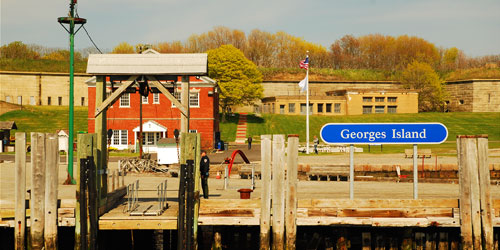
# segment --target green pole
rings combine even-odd
[[[73,152],[74,130],[74,29],[75,23],[73,19],[71,19],[69,25],[70,31],[69,29],[70,41],[70,73],[69,104],[69,124],[68,159],[68,177],[66,181],[67,184],[77,184],[73,177]],[[74,3],[75,2],[71,1],[70,6],[70,13],[71,17],[74,17]]]

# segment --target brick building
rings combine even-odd
[[[107,118],[106,127],[113,130],[113,135],[111,139],[111,146],[120,149],[136,149],[139,136],[140,102],[142,100],[143,128],[143,148],[144,152],[156,152],[156,145],[160,138],[173,138],[174,129],[180,129],[180,112],[165,96],[160,93],[151,93],[146,97],[139,95],[138,87],[134,87],[137,91],[136,93],[125,93],[109,107],[106,114]],[[201,133],[202,148],[209,148],[213,146],[215,137],[215,132],[219,131],[218,92],[218,87],[215,81],[207,77],[199,77],[199,79],[194,76],[190,78],[190,131]],[[89,110],[88,115],[88,127],[89,133],[94,133],[95,129],[95,117],[94,119],[96,89],[95,86],[95,78],[88,81]],[[180,89],[173,94],[180,101]],[[111,94],[111,83],[107,87],[107,94]],[[115,88],[121,86],[116,83]]]

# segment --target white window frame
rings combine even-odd
[[[189,133],[197,133],[197,130],[195,129],[191,129],[190,128]]]
[[[123,93],[121,97],[120,98],[120,108],[125,107],[130,107],[130,93]],[[127,96],[127,98],[125,98],[123,97]],[[126,101],[127,103],[124,102]]]
[[[160,93],[153,93],[153,104],[159,104],[160,102]]]
[[[6,96],[6,99],[5,99],[7,103],[11,103],[11,96]]]
[[[111,138],[111,145],[114,146],[128,145],[128,130],[113,130],[113,134]]]
[[[141,98],[142,104],[149,104],[149,96],[142,96],[141,94]]]
[[[34,96],[30,96],[30,105],[36,105],[35,97]]]
[[[189,95],[189,107],[192,108],[199,108],[200,106],[199,96],[199,92],[190,92]],[[173,96],[180,102],[181,102],[181,92],[174,92]],[[175,107],[175,105],[176,104],[172,103],[171,107]],[[191,104],[193,103],[196,103],[196,105]],[[193,98],[194,97],[196,98]],[[194,102],[195,101],[197,102]]]

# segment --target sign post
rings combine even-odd
[[[439,144],[445,141],[448,136],[448,130],[443,124],[439,123],[358,123],[354,124],[350,123],[328,123],[321,128],[320,135],[322,140],[328,144],[350,144],[350,199],[354,199],[354,144],[413,144],[413,165],[414,199],[418,199],[418,173],[417,156],[418,158],[417,147],[418,144]]]

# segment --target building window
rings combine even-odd
[[[295,113],[295,103],[289,103],[289,113]]]
[[[199,93],[190,93],[189,96],[189,106],[194,108],[199,107]],[[174,92],[174,96],[180,103],[181,101],[181,92]],[[175,106],[172,102],[172,107],[176,107]]]
[[[85,97],[81,97],[81,106],[85,106]]]
[[[332,104],[331,103],[327,103],[326,106],[326,113],[331,113],[332,111]]]
[[[160,93],[153,93],[153,104],[159,104],[160,102]]]
[[[341,104],[339,103],[335,103],[334,110],[335,113],[341,113]]]
[[[61,106],[62,104],[62,97],[58,97],[58,105]]]
[[[459,104],[462,104],[460,105],[464,104],[464,100],[459,100]]]
[[[272,108],[270,109],[272,109],[271,111],[274,115],[275,111],[275,103],[272,103]]]
[[[372,99],[374,98],[370,97],[363,97],[363,102],[372,102]]]
[[[280,114],[285,114],[285,105],[280,105]]]
[[[51,97],[49,96],[47,100],[47,105],[51,105]]]
[[[30,96],[30,105],[35,105],[35,97],[34,96]]]
[[[6,96],[6,102],[9,103],[11,102],[11,96]]]
[[[111,139],[112,145],[127,145],[128,143],[128,130],[113,130],[113,134]]]
[[[148,96],[143,96],[141,95],[142,104],[148,104]]]
[[[322,104],[317,104],[317,112],[319,113],[323,113],[323,104],[321,103]]]
[[[197,133],[197,130],[195,129],[191,129],[190,128],[189,133]]]
[[[17,104],[22,105],[22,96],[18,96],[17,100]]]
[[[311,102],[309,105],[309,114],[313,114],[313,105]]]
[[[301,103],[300,106],[300,114],[305,115],[306,113],[306,104],[305,103]]]
[[[157,144],[155,142],[155,133],[153,133],[149,132],[148,134],[147,132],[147,145],[153,145]]]
[[[385,101],[385,97],[375,97],[375,102],[384,102]]]
[[[387,113],[397,113],[397,106],[388,106],[387,109]]]
[[[375,106],[375,113],[384,113],[385,111],[385,106]]]
[[[120,107],[130,107],[130,93],[123,93],[121,97],[120,98]]]
[[[397,97],[388,97],[387,100],[389,102],[396,102],[397,101]]]
[[[363,114],[371,114],[372,112],[372,107],[374,106],[363,106]]]

